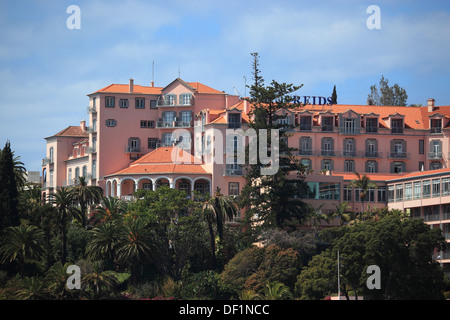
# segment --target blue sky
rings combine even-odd
[[[408,104],[417,103],[426,104],[427,98],[435,98],[437,105],[450,105],[449,85],[450,57],[450,2],[443,0],[394,1],[332,0],[309,1],[291,0],[268,1],[160,0],[85,1],[69,0],[28,0],[12,1],[0,0],[0,148],[8,140],[29,171],[41,171],[41,160],[45,155],[45,137],[52,135],[70,125],[78,125],[81,119],[86,118],[87,94],[113,83],[127,83],[132,76],[136,84],[149,85],[152,79],[152,63],[155,63],[154,76],[155,86],[165,86],[180,75],[185,81],[197,81],[231,94],[249,93],[244,84],[251,82],[251,52],[258,52],[260,56],[260,68],[267,85],[272,80],[303,86],[297,95],[329,96],[336,84],[339,104],[365,104],[370,86],[377,83],[383,74],[391,84],[397,83],[408,92]],[[71,4],[80,7],[81,30],[69,30],[65,24],[70,15],[66,11]],[[381,29],[367,29],[366,22],[371,15],[365,12],[370,4],[380,7]]]

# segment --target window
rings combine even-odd
[[[376,118],[367,118],[366,121],[366,132],[369,133],[377,133],[378,125],[378,119]]]
[[[432,196],[435,197],[439,197],[440,195],[440,179],[433,179],[432,182]]]
[[[403,119],[391,119],[391,133],[403,133]]]
[[[181,94],[180,97],[180,104],[183,105],[191,105],[191,102],[192,94]]]
[[[311,169],[312,169],[312,160],[310,159],[301,159],[300,161],[301,165],[303,165],[304,166],[306,170]]]
[[[189,196],[190,192],[190,185],[189,181],[185,179],[181,179],[181,182],[180,180],[178,187],[179,185],[179,190],[181,191],[185,191]]]
[[[49,152],[49,159],[50,163],[53,163],[54,161],[54,148],[52,147],[50,147]]]
[[[83,177],[87,177],[87,166],[86,165],[82,167],[82,175]]]
[[[419,140],[419,154],[424,154],[424,140]]]
[[[145,107],[145,99],[143,98],[136,98],[135,103],[135,108],[138,109],[144,109]]]
[[[367,139],[366,142],[366,157],[378,157],[377,146],[377,140],[375,139]]]
[[[188,132],[183,132],[179,135],[178,140],[180,144],[179,143],[179,147],[180,147],[184,149],[190,149],[191,147],[191,134]]]
[[[129,104],[128,99],[121,99],[120,98],[119,103],[120,108],[128,108]]]
[[[439,162],[431,162],[430,165],[430,170],[434,170],[441,169],[441,163]]]
[[[172,137],[172,133],[164,133],[162,136],[162,141],[165,146],[171,146],[173,143]]]
[[[421,183],[419,180],[418,182],[414,182],[413,187],[414,188],[413,192],[413,196],[414,200],[422,198],[421,197],[421,192],[422,188]]]
[[[350,156],[352,157],[356,155],[356,151],[355,153],[356,148],[356,144],[354,139],[344,139],[344,156]]]
[[[430,180],[424,180],[422,184],[423,186],[423,190],[422,197],[425,198],[429,198],[431,194],[431,184]]]
[[[311,199],[336,200],[340,199],[340,183],[317,182],[307,182],[309,190],[307,194],[307,198]]]
[[[105,98],[105,107],[112,108],[116,107],[115,106],[115,97],[107,96]]]
[[[367,193],[367,195],[365,200],[369,202],[375,202],[375,189],[371,188],[370,188]]]
[[[229,182],[229,196],[238,196],[239,194],[239,183],[237,182]]]
[[[301,116],[300,119],[300,131],[310,131],[311,129],[311,116]]]
[[[79,167],[76,167],[75,170],[75,180],[78,181],[78,179],[80,176],[80,171]]]
[[[343,128],[342,126],[341,129],[341,133],[352,134],[358,133],[357,130],[357,119],[353,118],[344,118]]]
[[[140,139],[138,138],[133,137],[128,139],[128,145],[127,152],[140,152]]]
[[[299,154],[302,155],[312,155],[312,149],[311,151],[312,141],[310,137],[301,137],[300,140],[300,147]]]
[[[327,116],[323,117],[322,118],[322,131],[328,132],[332,132],[333,130],[333,117]]]
[[[166,125],[167,124],[173,125],[172,124],[175,118],[175,112],[171,111],[167,111],[163,113],[163,121]]]
[[[91,174],[92,172],[92,178],[96,178],[96,160],[93,160],[92,162],[92,166],[91,171],[92,169]]]
[[[53,186],[53,181],[54,171],[53,170],[50,170],[50,185],[48,186],[53,187],[54,185]]]
[[[449,195],[450,193],[450,178],[443,178],[442,181],[442,193],[443,197],[445,195]]]
[[[386,202],[386,187],[384,186],[379,186],[377,189],[377,201],[380,202]]]
[[[164,105],[176,105],[176,95],[172,94],[166,94],[164,97]]]
[[[440,119],[431,119],[430,128],[431,133],[438,134],[442,132],[442,120]]]
[[[375,161],[367,161],[366,164],[366,172],[371,173],[376,173],[377,171],[377,162]]]
[[[115,119],[107,119],[105,122],[106,126],[109,127],[115,127],[117,123]]]
[[[191,115],[191,111],[182,111],[180,116],[183,126],[190,126],[192,116]]]
[[[398,184],[396,185],[395,186],[395,199],[396,203],[398,201],[403,201],[403,184]]]
[[[398,162],[394,162],[390,165],[392,166],[391,173],[401,173],[405,171],[405,165],[407,165],[403,162],[399,161]]]
[[[327,137],[323,138],[322,137],[321,144],[322,149],[321,151],[321,155],[326,156],[334,156],[334,142],[333,138]]]
[[[156,147],[158,140],[157,138],[148,138],[148,149],[156,149]]]
[[[344,163],[344,172],[354,172],[355,170],[355,165],[354,160],[345,160]]]
[[[329,171],[333,170],[333,161],[329,159],[326,159],[322,160],[321,170],[325,170]]]
[[[420,161],[419,164],[418,172],[419,171],[424,171],[424,162]]]
[[[73,181],[72,172],[72,168],[69,168],[68,171],[68,180],[67,185],[72,185]]]
[[[352,200],[352,188],[349,188],[348,185],[344,185],[343,188],[343,201],[351,202]]]
[[[229,128],[239,128],[241,127],[240,120],[240,114],[228,114],[228,118]]]
[[[140,123],[140,127],[143,128],[154,128],[155,124],[155,122],[151,120],[141,120]]]
[[[405,183],[404,188],[405,186],[405,191],[404,198],[405,202],[407,200],[412,200],[413,195],[412,194],[412,183]]]
[[[389,187],[388,185],[388,202],[394,202],[395,200],[395,192],[394,185],[390,185]]]
[[[150,100],[150,108],[152,109],[156,109],[157,107],[157,100]]]

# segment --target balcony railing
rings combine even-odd
[[[87,154],[91,154],[96,153],[96,148],[94,147],[87,147],[86,152]]]
[[[318,150],[317,154],[318,156],[329,157],[334,157],[338,156],[339,153],[337,151],[331,150]]]
[[[183,121],[175,121],[167,122],[163,121],[159,121],[156,123],[156,127],[159,128],[187,128],[192,127],[192,121],[187,122]]]
[[[298,155],[305,156],[310,156],[314,155],[315,151],[314,153],[315,150],[307,149],[301,149],[298,151]]]
[[[53,159],[48,158],[50,157],[46,157],[42,159],[42,166],[44,166],[48,164],[52,164],[54,162]]]
[[[87,128],[86,126],[86,131],[89,133],[93,133],[97,132],[97,131],[96,127],[88,126]]]
[[[224,176],[242,176],[242,172],[243,172],[241,167],[236,168],[226,167],[224,171]]]
[[[128,146],[125,148],[125,152],[128,153],[139,153],[141,152],[141,148],[140,147],[132,146]]]
[[[383,157],[383,153],[382,152],[374,151],[366,151],[364,155],[367,158],[381,158]]]
[[[333,132],[334,130],[333,125],[322,125],[322,132]]]
[[[433,134],[438,134],[442,133],[442,128],[440,127],[431,127],[430,129],[430,133]]]
[[[339,129],[340,134],[344,134],[351,135],[360,134],[360,128],[348,128],[344,127]]]
[[[394,134],[399,134],[403,133],[404,129],[403,127],[392,127],[391,129],[391,133]]]
[[[428,152],[427,154],[427,158],[432,160],[441,159],[442,159],[442,152]]]
[[[409,159],[410,157],[410,153],[404,152],[389,152],[389,158],[392,159]]]
[[[88,106],[87,109],[87,113],[96,113],[97,112],[96,107],[92,107]]]
[[[300,124],[299,129],[301,131],[310,131],[312,130],[312,126],[309,124]]]
[[[157,105],[159,107],[182,107],[186,106],[187,107],[192,106],[194,105],[193,101],[195,100],[191,99],[190,101],[185,103],[171,100],[158,100]]]

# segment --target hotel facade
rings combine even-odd
[[[74,185],[81,175],[92,185],[103,187],[105,195],[130,199],[137,189],[154,190],[162,185],[184,190],[192,197],[195,192],[212,194],[218,187],[224,195],[238,196],[246,182],[241,167],[235,160],[226,158],[227,147],[236,150],[240,142],[239,134],[229,134],[230,129],[247,129],[251,104],[235,95],[230,95],[198,82],[186,82],[178,78],[164,87],[135,85],[133,78],[126,84],[113,84],[87,95],[89,100],[87,110],[88,124],[83,119],[78,126],[70,126],[46,138],[46,155],[42,163],[43,195],[52,194],[57,187]],[[297,149],[296,156],[307,168],[305,179],[311,190],[306,201],[326,212],[335,210],[341,203],[348,202],[352,211],[361,212],[363,208],[359,196],[360,191],[348,185],[356,177],[354,173],[366,174],[378,187],[369,191],[363,207],[399,209],[410,212],[411,216],[423,218],[431,227],[441,227],[446,239],[450,239],[450,200],[449,138],[450,134],[450,106],[436,106],[434,99],[429,99],[424,107],[413,107],[352,105],[318,105],[308,104],[299,109],[282,111],[280,121],[289,133],[288,146]],[[450,253],[442,252],[435,256],[440,262],[450,265]]]

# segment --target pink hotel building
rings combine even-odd
[[[238,137],[224,134],[227,129],[247,128],[250,104],[234,95],[230,95],[197,82],[186,82],[178,78],[164,87],[135,85],[132,78],[128,84],[113,84],[88,95],[89,127],[84,120],[77,126],[71,126],[47,138],[46,155],[42,162],[43,194],[52,193],[56,187],[73,185],[78,177],[84,176],[89,184],[101,186],[107,196],[130,198],[136,189],[156,189],[160,184],[183,190],[190,194],[194,191],[211,194],[218,186],[225,195],[238,195],[245,183],[241,167],[236,163],[227,163],[224,155],[222,161],[213,161],[213,150],[222,144],[235,149]],[[293,125],[285,129],[289,131],[288,146],[298,149],[297,156],[308,169],[304,177],[311,190],[306,201],[315,206],[324,204],[322,211],[332,210],[345,200],[356,213],[362,209],[358,191],[348,187],[355,177],[354,172],[367,175],[378,185],[378,189],[370,190],[365,204],[372,208],[383,207],[396,208],[410,212],[411,216],[423,218],[431,227],[440,227],[450,242],[450,170],[449,166],[450,106],[435,106],[433,99],[428,99],[426,107],[367,106],[363,105],[307,105],[300,109],[282,111],[281,123]],[[177,147],[189,153],[188,161],[174,163],[173,154],[180,155],[174,147],[175,142]],[[450,267],[450,251],[438,253],[435,257]],[[226,141],[218,143],[209,129],[221,132]]]

